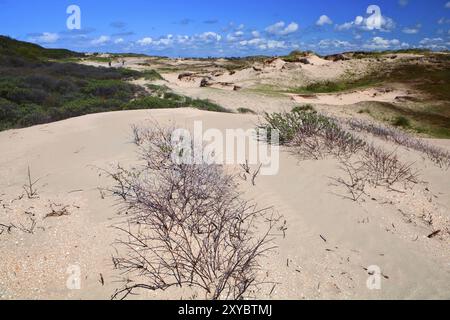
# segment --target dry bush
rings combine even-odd
[[[434,163],[438,166],[444,169],[450,169],[450,153],[447,151],[432,145],[420,139],[414,137],[398,129],[361,120],[352,119],[346,122],[352,130],[367,132],[377,137],[420,152],[424,154]]]
[[[171,144],[172,130],[159,128],[145,130],[134,128],[135,141],[140,151],[142,165],[129,170],[119,167],[110,176],[115,180],[115,187],[110,190],[117,199],[121,213],[127,215],[126,222],[115,227],[122,233],[116,244],[118,256],[113,258],[114,264],[126,277],[124,286],[113,294],[113,299],[123,299],[141,289],[154,291],[185,287],[202,291],[207,299],[241,299],[263,282],[259,278],[260,265],[258,260],[273,248],[273,238],[282,230],[280,226],[280,216],[270,209],[258,210],[255,205],[241,199],[237,191],[233,176],[227,174],[221,166],[205,164],[180,164],[172,158],[173,148]],[[181,154],[185,150],[177,150]]]
[[[384,187],[391,191],[404,192],[398,189],[404,190],[419,182],[418,172],[413,170],[413,164],[405,164],[400,161],[394,151],[390,153],[381,148],[369,144],[361,153],[357,155],[357,161],[350,158],[341,158],[340,162],[341,164],[340,168],[344,173],[345,178],[341,177],[332,179],[346,188],[347,192],[350,196],[346,197],[354,201],[359,201],[367,192],[366,188],[369,186],[375,188],[380,187]]]
[[[290,113],[277,113],[265,115],[265,124],[259,126],[269,135],[274,130],[278,130],[281,143],[288,146],[294,147],[298,154],[307,159],[322,159],[327,156],[332,155],[338,157],[348,157],[364,148],[366,143],[343,129],[336,120],[318,113],[306,106],[293,109]],[[270,138],[265,139],[270,142]]]
[[[368,181],[374,186],[384,186],[390,188],[396,184],[404,184],[405,188],[409,184],[415,184],[419,182],[418,177],[418,173],[412,169],[413,164],[405,164],[400,161],[395,153],[395,151],[390,153],[378,147],[371,145],[366,148],[362,158],[363,170],[367,173]]]
[[[338,120],[318,113],[307,108],[298,108],[289,113],[276,113],[265,117],[266,123],[260,126],[267,132],[274,130],[280,131],[281,140],[284,145],[293,147],[297,154],[304,158],[319,160],[331,155],[339,160],[341,169],[345,174],[345,178],[334,178],[333,180],[339,184],[345,186],[352,200],[357,201],[366,194],[366,186],[385,187],[391,190],[399,186],[406,188],[412,184],[418,183],[418,174],[413,169],[411,164],[405,164],[401,162],[395,152],[390,153],[381,148],[372,145],[345,129],[345,124]],[[349,121],[348,126],[352,129],[369,131],[378,136],[384,136],[386,140],[390,140],[400,144],[424,148],[428,154],[432,154],[434,148],[425,144],[420,144],[419,140],[415,141],[410,137],[392,129],[373,126],[366,127],[364,122]],[[445,164],[445,156],[435,157],[437,163]]]

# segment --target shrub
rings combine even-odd
[[[179,102],[160,98],[151,96],[141,98],[133,101],[123,106],[123,110],[129,110],[150,109],[166,109],[179,108],[183,105]]]
[[[173,157],[172,130],[157,128],[151,130],[143,129],[135,129],[135,142],[140,151],[142,165],[129,170],[119,167],[109,175],[115,183],[110,192],[117,200],[121,212],[128,218],[116,227],[120,235],[115,244],[118,253],[113,259],[114,266],[125,275],[124,286],[113,294],[114,299],[123,299],[139,290],[164,291],[173,288],[199,290],[204,298],[213,300],[226,299],[240,300],[262,283],[260,262],[260,258],[273,249],[272,243],[275,231],[282,230],[281,217],[269,209],[257,210],[255,206],[242,199],[237,190],[233,175],[226,173],[223,167],[213,164],[203,164],[187,165],[178,163]]]
[[[397,116],[393,121],[393,125],[399,127],[408,128],[412,125],[411,124],[409,119],[403,116]]]
[[[186,107],[190,107],[202,110],[213,112],[219,112],[226,113],[230,112],[229,110],[210,101],[209,100],[197,99],[186,98]]]
[[[142,72],[141,71],[141,76],[143,76],[146,80],[151,81],[159,80],[163,80],[163,78],[157,71],[153,70],[146,70]]]
[[[277,130],[279,133],[280,144],[290,144],[293,140],[300,132],[304,135],[310,136],[314,135],[327,127],[331,127],[335,126],[331,119],[325,117],[314,112],[309,111],[307,106],[304,110],[299,107],[297,107],[290,112],[266,114],[264,116],[266,123],[259,127],[261,129],[265,129],[267,133],[267,139],[269,139],[273,130]]]
[[[255,114],[257,113],[252,110],[248,108],[238,108],[237,111],[242,114]]]
[[[20,106],[19,111],[20,109],[20,117],[18,121],[18,125],[24,127],[34,125],[47,123],[47,122],[51,121],[51,117],[42,106],[37,105],[33,104],[26,104]]]
[[[85,99],[82,99],[71,101],[67,103],[60,108],[52,110],[52,116],[54,120],[58,120],[85,115],[87,114],[121,110],[122,108],[123,102],[119,100],[113,99],[89,98]]]
[[[131,85],[120,80],[91,80],[85,88],[83,88],[83,92],[89,95],[105,98],[114,99],[128,100],[132,99],[135,93],[139,91],[139,88],[133,85]]]

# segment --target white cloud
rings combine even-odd
[[[372,31],[376,29],[385,32],[389,32],[395,29],[396,25],[395,21],[390,18],[385,16],[381,16],[380,24],[380,28],[374,28],[374,19],[370,17],[369,18],[365,18],[361,16],[357,16],[353,21],[344,23],[340,25],[336,25],[336,30],[341,31],[345,31],[354,28],[361,30],[368,31]]]
[[[151,37],[147,37],[142,39],[141,39],[137,41],[138,44],[142,46],[147,46],[153,43],[153,39]]]
[[[45,32],[40,35],[35,36],[29,39],[31,42],[44,43],[53,43],[59,40],[60,36],[56,33],[53,33]]]
[[[425,45],[435,44],[439,44],[443,42],[443,39],[441,38],[425,38],[420,41],[420,44]]]
[[[348,22],[340,25],[336,25],[336,29],[339,31],[345,31],[351,29],[354,25],[354,23],[352,22]]]
[[[436,50],[448,50],[449,46],[450,46],[450,42],[445,42],[443,38],[438,37],[436,38],[425,38],[420,41],[420,45],[419,47],[431,49]]]
[[[295,32],[299,29],[299,25],[297,23],[293,22],[286,26],[286,24],[284,21],[280,21],[270,26],[265,29],[268,33],[276,35],[287,35]]]
[[[285,41],[269,40],[261,38],[253,38],[255,39],[248,40],[244,40],[239,42],[240,46],[247,47],[249,47],[248,46],[257,48],[261,50],[278,49],[284,49],[288,47],[288,46]]]
[[[320,17],[316,23],[316,25],[321,26],[328,24],[333,24],[333,22],[327,15],[324,15],[320,16]]]
[[[442,25],[443,24],[450,24],[450,19],[447,19],[443,17],[444,18],[442,18],[438,20],[438,24]]]
[[[116,44],[120,44],[124,42],[124,39],[123,38],[119,38],[115,40],[114,43]]]
[[[198,36],[199,39],[205,42],[219,42],[222,38],[222,36],[214,32],[204,32]]]
[[[252,33],[251,33],[254,38],[259,38],[260,36],[260,32],[258,31],[252,31]]]
[[[108,36],[103,35],[98,38],[91,41],[91,44],[94,45],[103,45],[109,42],[110,41],[110,37]]]
[[[404,45],[408,45],[406,43],[402,43],[397,39],[388,40],[381,37],[373,37],[371,41],[363,45],[363,48],[373,50],[385,50],[390,49]]]
[[[350,43],[351,42],[332,39],[323,39],[325,40],[321,40],[318,44],[319,47],[324,48],[332,48],[332,47],[336,48],[340,48],[344,47],[349,48],[354,46]]]
[[[286,48],[286,45],[284,41],[269,40],[267,43],[267,48],[270,49],[277,49]]]
[[[450,9],[450,1],[446,3],[445,8]]]
[[[237,31],[235,32],[227,35],[227,41],[230,42],[234,42],[239,40],[244,36],[244,32],[242,31]]]
[[[403,28],[402,32],[406,34],[415,34],[419,33],[421,26],[422,28],[421,24],[419,24],[414,27],[407,27]]]

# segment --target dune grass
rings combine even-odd
[[[415,103],[408,106],[383,102],[368,102],[360,104],[362,109],[357,113],[364,113],[370,115],[373,119],[396,126],[400,127],[407,130],[437,138],[442,138],[446,139],[450,138],[450,110],[445,103],[435,104],[431,104]]]

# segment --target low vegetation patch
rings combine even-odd
[[[248,108],[238,108],[237,111],[242,114],[256,114],[256,112]]]
[[[242,300],[265,281],[261,274],[260,259],[274,248],[273,244],[274,236],[283,227],[280,216],[271,209],[258,210],[255,205],[243,200],[238,192],[234,176],[226,173],[223,167],[213,164],[202,164],[188,165],[176,162],[173,156],[175,151],[171,141],[173,130],[169,128],[159,128],[156,123],[153,129],[143,129],[135,128],[135,142],[140,151],[142,165],[129,170],[119,167],[109,175],[116,184],[110,191],[117,201],[120,212],[127,219],[116,226],[118,238],[115,244],[119,252],[113,259],[114,266],[124,275],[123,287],[114,293],[113,299],[124,299],[143,290],[158,291],[165,291],[169,289],[194,289],[199,298],[214,300]],[[181,155],[183,151],[176,150]]]
[[[313,159],[318,160],[330,156],[336,158],[346,176],[332,179],[337,183],[346,187],[350,199],[357,201],[366,195],[367,187],[385,187],[390,190],[403,189],[419,182],[418,176],[412,164],[401,162],[394,152],[388,152],[359,137],[339,121],[310,110],[308,106],[297,108],[288,113],[280,113],[266,114],[264,123],[258,127],[263,130],[264,134],[261,138],[269,142],[273,130],[278,130],[280,137],[280,143],[290,148],[297,155],[305,159]],[[433,151],[430,147],[427,151],[431,155]]]
[[[82,55],[70,51],[45,49],[35,45],[0,37],[0,130],[25,127],[62,120],[72,117],[101,112],[137,109],[146,109],[191,107],[210,111],[227,112],[227,110],[207,100],[192,99],[174,94],[167,87],[154,85],[150,86],[151,96],[141,87],[127,82],[131,80],[141,78],[152,81],[162,79],[161,75],[153,70],[142,72],[121,68],[108,68],[88,66],[64,61],[78,58]],[[55,61],[57,57],[63,62]]]
[[[340,92],[358,89],[371,87],[380,84],[380,80],[375,78],[368,77],[364,77],[364,78],[353,80],[328,81],[313,83],[303,87],[296,88],[289,90],[289,93],[308,94],[325,93],[329,93]]]

